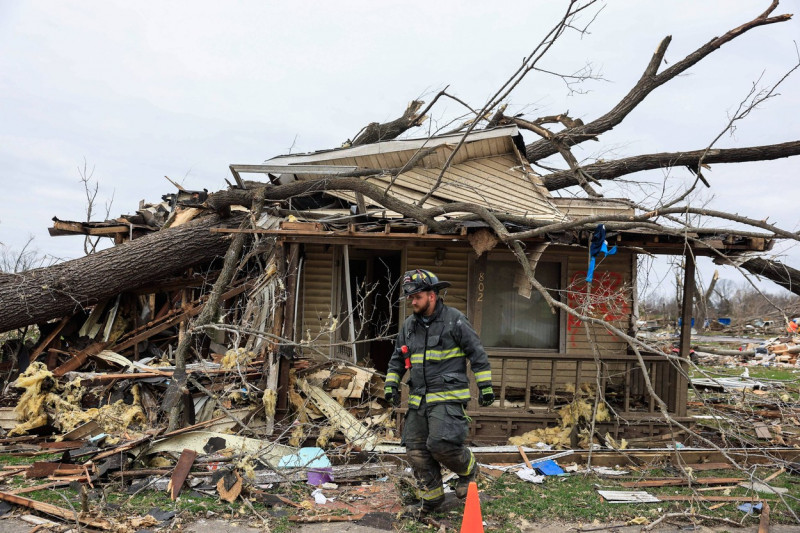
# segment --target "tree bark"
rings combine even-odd
[[[418,113],[424,102],[415,100],[410,103],[401,117],[383,124],[375,122],[369,124],[360,132],[352,142],[352,146],[357,146],[379,142],[394,139],[412,127],[420,126],[424,121],[426,117],[422,114]]]
[[[221,296],[235,276],[242,250],[246,241],[251,237],[243,232],[235,235],[226,252],[220,275],[214,283],[210,296],[200,315],[193,320],[186,334],[180,341],[176,350],[175,359],[175,370],[173,376],[178,386],[184,388],[186,380],[186,358],[194,333],[203,332],[199,329],[211,323],[218,314],[221,301]],[[168,430],[173,431],[178,428],[182,409],[182,403],[178,402],[169,410],[169,423]],[[263,198],[264,188],[255,191],[251,212],[260,213],[263,206]],[[241,227],[245,226],[246,222],[242,221]]]
[[[740,265],[742,268],[755,275],[767,278],[779,285],[795,294],[800,295],[800,270],[795,269],[779,262],[760,258],[752,258]]]
[[[779,144],[729,149],[695,150],[694,151],[645,154],[612,161],[600,162],[581,167],[582,171],[596,180],[610,180],[637,172],[648,170],[678,166],[696,167],[702,157],[704,164],[731,163],[771,160],[800,155],[800,140]],[[573,170],[563,170],[546,175],[541,179],[548,190],[556,190],[579,184]]]
[[[102,299],[145,285],[154,279],[182,271],[192,265],[207,262],[225,253],[231,238],[223,234],[209,232],[210,228],[220,226],[236,226],[243,218],[239,215],[223,221],[215,215],[202,218],[174,228],[166,229],[88,256],[47,267],[15,274],[0,274],[0,332],[69,315]]]

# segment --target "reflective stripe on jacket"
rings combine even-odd
[[[408,346],[411,363],[411,376],[409,382],[409,408],[418,408],[424,398],[427,404],[445,402],[466,404],[470,398],[470,394],[465,362],[468,358],[479,389],[491,385],[491,372],[488,358],[478,336],[464,315],[459,310],[447,306],[438,298],[434,313],[427,323],[413,314],[406,319],[397,337],[395,348],[388,366],[386,386],[398,386],[405,372],[405,356],[401,350],[403,345]]]

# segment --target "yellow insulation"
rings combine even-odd
[[[243,348],[229,349],[220,362],[221,368],[226,369],[233,369],[241,366],[245,366],[256,358],[256,354]]]
[[[276,390],[266,389],[263,394],[262,398],[262,402],[265,409],[266,416],[274,418],[276,409],[277,395]]]
[[[509,437],[509,444],[521,446],[535,446],[539,442],[560,448],[567,448],[571,446],[571,441],[570,437],[576,424],[583,418],[589,424],[594,413],[596,422],[603,422],[611,419],[606,405],[603,401],[597,405],[596,414],[594,412],[594,404],[587,399],[594,397],[594,387],[588,383],[582,383],[577,393],[573,384],[567,384],[566,388],[567,392],[575,393],[573,401],[561,408],[558,412],[560,419],[560,426],[532,430],[518,436]],[[577,432],[579,447],[588,448],[592,441],[588,428]],[[619,446],[627,446],[626,442],[622,441]]]
[[[44,383],[49,388],[54,382],[52,373],[48,371],[45,365],[39,362],[34,362],[14,381],[14,386],[25,390],[14,410],[19,424],[9,432],[9,436],[21,435],[32,429],[46,425],[49,420],[44,406],[48,393],[42,390]]]
[[[66,384],[60,394],[55,393],[55,379],[42,363],[33,362],[15,382],[15,386],[25,389],[15,409],[19,424],[8,434],[20,435],[50,422],[64,434],[89,421],[96,421],[102,428],[104,432],[113,435],[120,435],[126,432],[130,426],[145,426],[146,420],[141,404],[139,386],[135,384],[131,389],[134,404],[126,404],[123,400],[97,408],[83,410],[81,403],[85,390],[81,385],[80,380],[75,380]]]

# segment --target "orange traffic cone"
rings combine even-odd
[[[461,526],[460,533],[484,533],[484,530],[478,490],[476,482],[470,482],[467,495],[464,513]]]

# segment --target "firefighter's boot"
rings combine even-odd
[[[477,462],[475,462],[472,471],[468,475],[464,476],[459,476],[455,489],[455,493],[458,498],[463,500],[467,497],[469,484],[472,482],[477,480],[479,473],[479,466]]]

